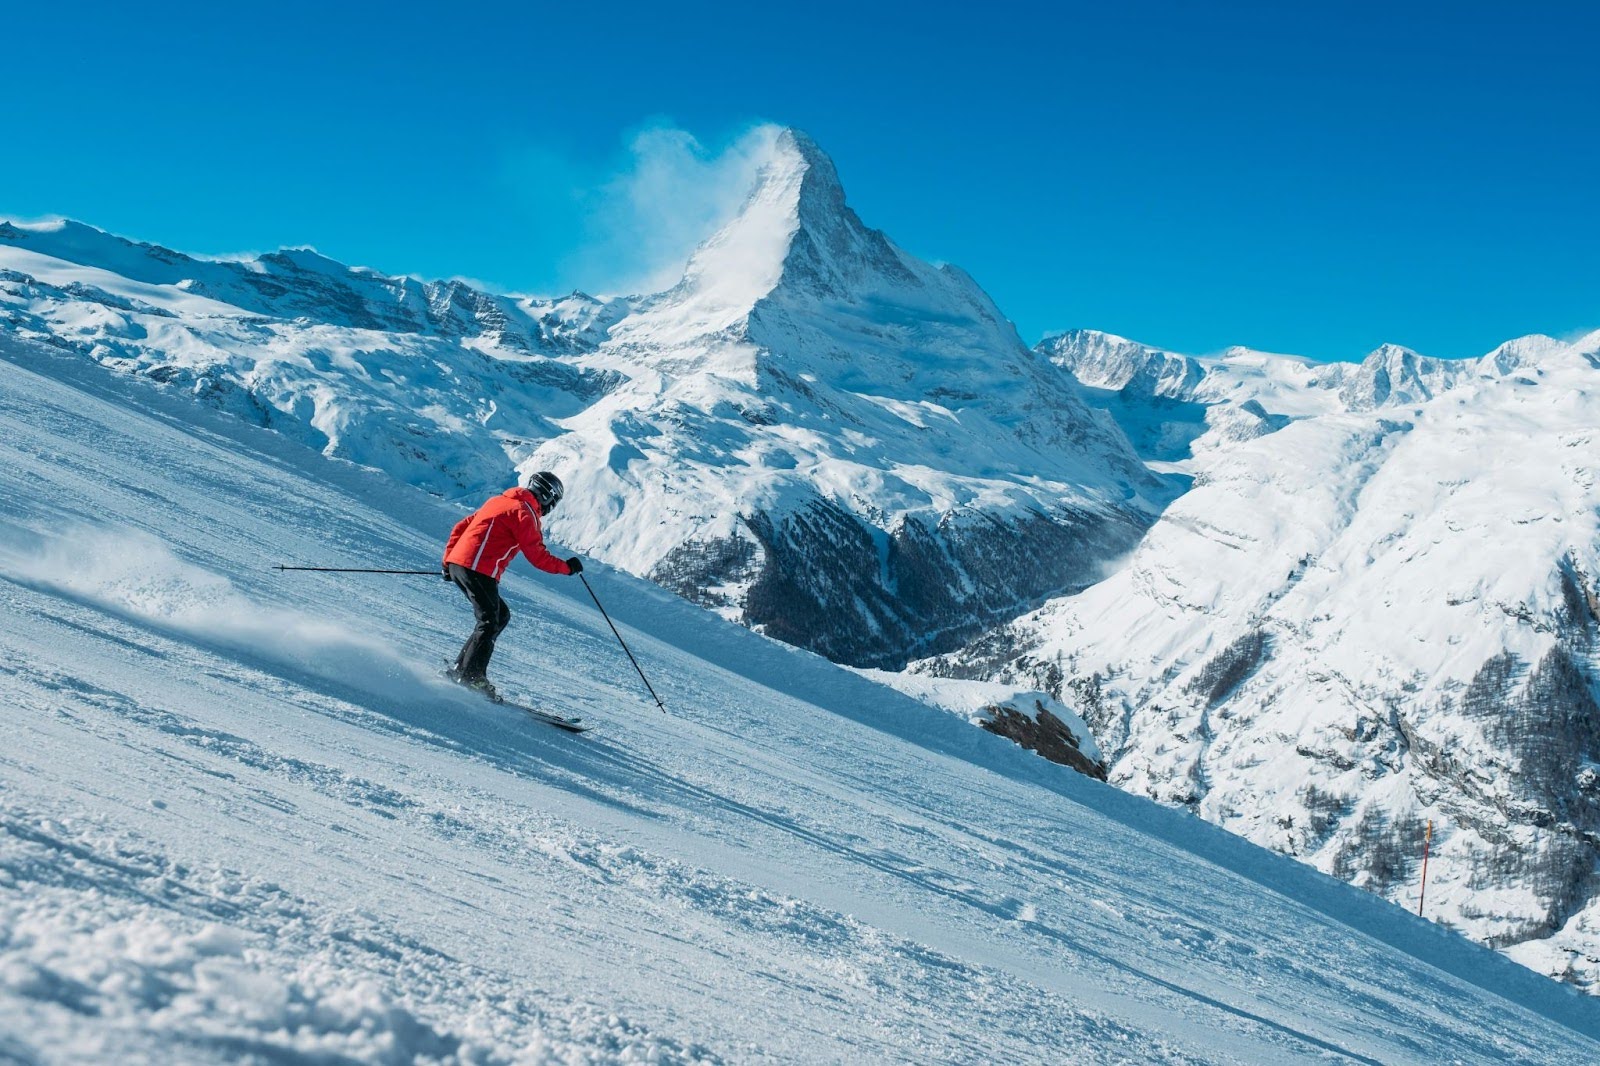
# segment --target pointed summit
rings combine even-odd
[[[784,375],[810,373],[820,382],[852,391],[896,393],[897,398],[918,403],[931,396],[976,400],[973,375],[993,380],[989,398],[1016,388],[1024,395],[1009,397],[1012,412],[1030,406],[1061,387],[1044,363],[1024,346],[1014,327],[973,279],[957,267],[932,265],[900,250],[880,231],[866,226],[848,205],[833,162],[806,134],[792,129],[774,129],[767,156],[739,213],[695,251],[679,284],[616,326],[610,337],[618,346],[651,348],[655,365],[671,364],[679,373],[707,370],[751,380],[762,365],[782,364]],[[1052,400],[1066,421],[1083,414],[1068,401]]]
[[[792,128],[784,128],[777,134],[775,151],[797,158],[807,169],[807,195],[814,201],[819,200],[831,202],[842,208],[844,204],[844,192],[835,167],[830,157],[805,132]]]
[[[804,133],[787,128],[780,135],[775,149],[804,168],[797,205],[798,227],[790,242],[783,279],[813,296],[835,298],[889,281],[898,285],[919,283],[915,272],[881,231],[867,227],[848,205],[832,160]]]
[[[1427,357],[1400,345],[1385,343],[1367,355],[1361,363],[1347,374],[1339,394],[1349,410],[1356,411],[1373,410],[1380,407],[1412,405],[1425,402],[1452,387],[1474,369],[1471,363]]]
[[[610,553],[611,560],[704,602],[711,588],[718,608],[777,637],[859,665],[902,664],[1055,589],[1084,582],[1101,561],[1131,548],[1167,491],[1110,421],[1086,409],[1069,379],[1030,350],[976,282],[956,268],[932,265],[902,251],[851,211],[831,160],[798,130],[777,130],[739,213],[694,252],[681,282],[617,324],[595,357],[630,375],[600,403],[567,424],[571,434],[535,454],[535,461],[574,470],[618,504],[579,504],[565,514],[566,543]],[[638,545],[626,561],[604,545]]]
[[[894,288],[922,288],[925,274],[945,273],[909,260],[880,231],[867,227],[848,205],[834,163],[808,135],[793,129],[775,130],[768,156],[739,212],[693,252],[680,283],[659,298],[649,316],[657,329],[671,321],[680,336],[714,333],[745,323],[758,304],[767,301],[847,301]],[[975,289],[962,275],[961,286]]]

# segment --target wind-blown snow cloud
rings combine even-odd
[[[398,700],[415,697],[418,684],[437,680],[387,644],[333,623],[255,601],[240,591],[225,577],[179,558],[164,542],[137,529],[72,525],[24,551],[16,544],[0,543],[0,572],[27,585],[65,594],[120,616],[246,654],[279,670],[285,668],[344,683],[355,677],[364,692]]]
[[[565,265],[565,273],[583,285],[609,292],[645,293],[663,290],[676,282],[695,247],[735,214],[749,193],[760,168],[770,157],[779,128],[772,125],[755,126],[721,147],[705,145],[690,132],[667,124],[642,129],[631,139],[623,168],[579,197],[588,239]]]

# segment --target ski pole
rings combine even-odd
[[[622,637],[585,577],[580,571],[578,575],[617,639],[660,709],[666,714],[666,708],[648,680],[638,662]]]
[[[270,568],[282,571],[300,571],[390,574],[413,575],[430,575],[437,576],[441,573],[438,569],[426,570],[355,568],[297,566],[279,564]]]
[[[1432,823],[1431,818],[1427,823],[1423,853],[1421,883],[1417,913],[1419,917],[1423,915],[1423,903],[1425,896],[1429,855],[1431,847]]]

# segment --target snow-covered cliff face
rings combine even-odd
[[[1077,385],[1024,345],[988,297],[966,274],[909,257],[849,209],[832,163],[805,135],[782,130],[743,209],[696,252],[678,286],[644,298],[540,300],[489,295],[459,283],[426,283],[344,266],[304,249],[237,261],[210,261],[120,239],[82,225],[0,226],[0,320],[6,328],[158,380],[320,448],[452,498],[496,492],[520,470],[554,468],[571,488],[549,531],[559,543],[654,579],[725,615],[843,662],[884,667],[942,649],[1096,577],[1107,560],[1127,552],[1170,495],[1108,415],[1080,403]]]
[[[1600,333],[1570,344],[1524,337],[1479,360],[1445,364],[1388,347],[1358,365],[1318,368],[1295,360],[1251,371],[1242,352],[1199,361],[1202,378],[1169,399],[1202,406],[1202,426],[1218,408],[1255,402],[1278,426],[1248,440],[1194,439],[1195,454],[1174,465],[1196,479],[1148,533],[1126,567],[1099,585],[1051,604],[925,670],[1022,682],[1062,694],[1093,727],[1116,784],[1193,810],[1220,825],[1414,908],[1425,823],[1435,824],[1426,911],[1531,965],[1593,989],[1600,978],[1600,669]],[[1122,352],[1097,360],[1086,374],[1125,393],[1147,365],[1173,366],[1175,356]],[[1117,395],[1107,408],[1123,415],[1145,396]]]

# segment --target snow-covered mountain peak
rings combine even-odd
[[[881,232],[866,227],[848,205],[834,163],[805,133],[785,128],[775,133],[767,158],[739,212],[694,252],[678,285],[658,299],[646,313],[624,327],[621,340],[642,330],[656,341],[669,339],[681,342],[730,330],[741,332],[751,314],[762,300],[846,300],[888,288],[920,285],[919,276]],[[976,288],[966,276],[950,270],[943,275],[963,288]]]
[[[1422,403],[1449,389],[1474,372],[1475,368],[1471,362],[1426,357],[1399,345],[1386,343],[1373,351],[1351,372],[1346,373],[1339,395],[1349,410],[1370,410],[1384,406],[1401,406]]]
[[[1499,346],[1476,363],[1478,370],[1486,376],[1504,376],[1520,371],[1541,372],[1562,367],[1600,369],[1600,330],[1567,343],[1548,336],[1536,334],[1517,338]]]
[[[785,129],[774,134],[770,153],[739,213],[695,251],[678,286],[647,301],[612,330],[609,351],[633,359],[643,350],[651,364],[668,372],[671,380],[646,384],[670,390],[691,376],[709,374],[772,398],[785,389],[808,394],[789,414],[797,420],[834,415],[817,407],[817,390],[831,388],[916,404],[936,400],[950,412],[966,408],[995,413],[1019,392],[1048,394],[1064,419],[1085,415],[1054,373],[1023,345],[1012,325],[970,276],[952,265],[934,266],[900,250],[880,231],[868,227],[848,205],[832,160],[803,132]],[[926,432],[930,427],[901,411],[892,423]],[[984,378],[982,388],[974,388],[973,374]]]
[[[1054,364],[1068,371],[1083,384],[1102,389],[1132,389],[1147,395],[1174,398],[1188,398],[1205,373],[1204,366],[1195,358],[1166,351],[1111,334],[1093,330],[1077,329],[1049,336],[1036,349]]]
[[[175,284],[191,275],[183,268],[194,261],[190,257],[161,246],[129,240],[77,221],[63,218],[39,223],[20,223],[0,220],[0,245],[11,245],[30,252],[109,272],[135,281],[156,285]]]
[[[282,248],[244,261],[255,264],[254,269],[277,269],[335,276],[353,275],[371,277],[384,277],[373,268],[348,266],[323,254],[308,245]],[[402,277],[388,280],[403,282],[415,282],[414,278]],[[441,285],[460,284],[441,281]]]
[[[1167,489],[1142,464],[1112,422],[1083,407],[1072,384],[1029,349],[982,289],[962,271],[917,260],[863,222],[848,205],[832,161],[802,132],[779,130],[741,210],[693,254],[680,283],[615,324],[591,364],[626,375],[628,381],[521,462],[591,486],[589,497],[568,506],[558,524],[569,543],[781,636],[859,665],[893,662],[908,644],[927,644],[927,619],[948,616],[956,629],[1078,580],[1089,560],[1127,550]]]
[[[247,274],[258,278],[314,275],[348,284],[357,278],[392,287],[408,284],[419,287],[425,284],[413,278],[390,278],[371,268],[348,266],[308,246],[287,247],[259,255],[221,256],[195,256],[151,243],[128,239],[75,220],[61,219],[37,223],[0,222],[0,243],[76,264],[98,269],[151,285],[183,285],[187,289],[202,288],[235,289],[226,282]],[[238,306],[254,313],[273,314],[276,309],[261,300],[281,293],[287,286],[280,280],[277,293],[262,291]]]
[[[1385,341],[1367,355],[1363,360],[1364,363],[1369,362],[1387,363],[1391,361],[1423,358],[1418,352],[1405,346]]]

